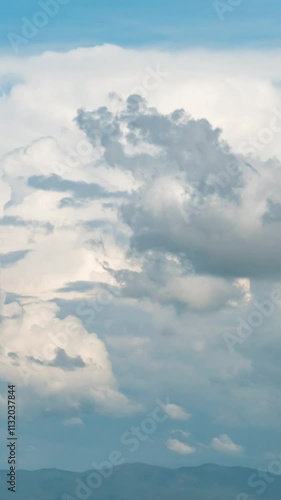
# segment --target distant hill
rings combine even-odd
[[[259,472],[249,469],[238,467],[223,467],[209,464],[196,467],[184,467],[177,469],[172,469],[142,464],[125,464],[115,468],[108,478],[101,481],[100,471],[91,471],[83,473],[66,472],[54,469],[33,471],[18,471],[17,478],[17,491],[14,495],[6,490],[6,471],[0,471],[0,500],[11,498],[18,500],[174,500],[281,500],[281,476],[268,476],[271,483],[259,476]],[[242,492],[249,496],[239,496]],[[76,491],[78,484],[81,488]]]

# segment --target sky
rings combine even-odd
[[[281,38],[279,26],[280,4],[279,0],[254,0],[237,0],[226,2],[207,0],[190,0],[186,2],[182,0],[166,1],[156,0],[139,2],[107,0],[102,1],[98,0],[63,0],[57,13],[50,16],[49,21],[32,40],[27,49],[37,52],[47,48],[52,49],[65,50],[79,46],[89,46],[105,43],[116,44],[129,47],[148,46],[155,45],[172,49],[189,46],[219,47],[223,48],[243,45],[254,46],[278,46]],[[42,8],[38,0],[6,2],[1,8],[1,49],[8,52],[11,48],[8,37],[11,32],[20,35],[24,24],[23,18],[31,21]],[[42,5],[48,5],[47,0],[42,0]]]
[[[264,468],[280,457],[280,345],[281,285],[280,247],[281,201],[280,1],[252,1],[128,2],[74,0],[48,3],[49,14],[41,15],[46,2],[18,1],[4,3],[0,9],[0,132],[1,140],[0,215],[1,310],[0,355],[0,426],[5,433],[7,382],[17,385],[18,404],[19,468],[28,469],[54,467],[81,472],[109,460],[117,449],[122,461],[151,463],[173,467],[209,463]],[[6,468],[6,450],[0,446],[0,468]]]

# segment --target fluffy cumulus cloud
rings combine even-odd
[[[179,406],[174,404],[165,404],[163,408],[169,417],[173,420],[188,420],[191,418],[191,414],[186,411],[186,410]]]
[[[120,413],[130,413],[138,409],[128,401],[126,397],[119,392],[117,382],[112,372],[111,364],[104,344],[92,331],[90,335],[84,328],[80,320],[74,316],[69,316],[61,320],[57,317],[58,307],[52,302],[28,300],[16,301],[4,306],[1,336],[1,379],[13,380],[15,384],[29,389],[36,396],[45,399],[52,398],[54,408],[72,407],[74,411],[86,403],[90,403],[99,410]],[[74,425],[76,419],[67,422]]]
[[[280,99],[278,54],[245,54],[238,60],[237,55],[184,53],[174,54],[128,50],[107,46],[78,50],[63,54],[48,53],[25,60],[3,59],[2,74],[18,74],[8,95],[0,97],[0,112],[9,118],[2,131],[0,196],[1,284],[2,320],[0,342],[0,375],[2,382],[10,377],[23,388],[26,402],[40,394],[43,408],[69,408],[64,425],[78,425],[82,405],[113,414],[132,413],[146,407],[154,397],[170,397],[180,405],[167,404],[166,413],[174,420],[186,420],[197,411],[204,411],[215,425],[278,425],[280,368],[278,355],[280,304],[271,300],[272,291],[280,288],[281,160],[278,104]],[[225,434],[212,441],[213,450],[232,451],[240,449]],[[177,439],[169,439],[167,447],[184,454],[193,453],[193,448]],[[25,124],[16,135],[13,127],[18,121]],[[232,350],[225,341],[225,333],[232,335]]]
[[[192,454],[197,450],[188,444],[181,441],[177,439],[169,439],[166,443],[167,448],[170,449],[170,450],[183,455],[188,455]]]
[[[243,452],[243,448],[241,445],[235,444],[229,436],[225,434],[221,434],[219,437],[215,437],[212,441],[211,443],[211,447],[215,450],[222,453],[230,453],[239,454]]]

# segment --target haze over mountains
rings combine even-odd
[[[252,500],[258,498],[262,500],[280,500],[281,484],[281,476],[274,476],[270,473],[239,467],[225,467],[209,464],[196,467],[184,467],[177,469],[173,469],[136,463],[137,464],[125,464],[114,469],[110,477],[102,480],[102,484],[97,488],[90,488],[91,480],[97,485],[97,476],[93,470],[83,473],[68,472],[55,469],[32,471],[19,471],[17,479],[18,486],[13,498],[17,500],[86,500],[90,499],[101,500],[238,500]],[[1,487],[0,500],[6,500],[8,495],[5,488],[6,478],[6,471],[0,471],[0,479]]]

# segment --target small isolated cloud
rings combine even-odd
[[[196,449],[188,444],[181,441],[177,439],[168,439],[165,444],[169,450],[170,448],[170,450],[183,455],[188,455],[196,452]]]
[[[68,427],[77,426],[83,426],[83,422],[81,418],[79,417],[72,417],[74,418],[65,419],[63,422],[64,425]]]
[[[212,448],[219,452],[226,453],[242,453],[244,448],[240,445],[234,443],[229,436],[225,434],[222,434],[218,437],[216,437],[212,440],[211,445]]]
[[[172,430],[171,433],[172,434],[179,434],[183,437],[186,438],[190,437],[190,433],[182,430],[180,429],[174,429],[176,430]]]
[[[186,410],[179,406],[174,404],[165,404],[167,405],[163,405],[163,409],[172,420],[189,420],[192,416],[190,413],[186,412]]]
[[[281,87],[272,84],[280,79],[277,53],[263,53],[255,67],[263,68],[263,86],[252,70],[256,53],[244,55],[237,74],[236,54],[203,53],[206,70],[198,73],[198,54],[192,50],[172,58],[170,54],[127,50],[110,46],[48,54],[48,65],[44,55],[20,62],[1,59],[1,74],[18,74],[23,83],[8,93],[11,77],[0,78],[0,91],[5,88],[5,98],[0,100],[0,108],[7,118],[1,130],[0,223],[1,315],[0,381],[12,380],[21,390],[23,403],[28,412],[62,411],[61,420],[89,408],[93,412],[128,415],[147,407],[155,394],[163,395],[163,388],[174,395],[172,401],[183,403],[184,394],[188,394],[188,407],[211,423],[247,425],[250,433],[266,423],[278,430],[280,425],[280,400],[278,396],[280,365],[279,306],[268,316],[270,288],[279,289],[281,272],[281,159],[278,133],[268,145],[261,128],[279,120]],[[115,96],[121,92],[126,97],[139,82],[140,67],[151,65],[157,59],[166,66],[173,82],[149,97],[149,104],[132,96],[125,102]],[[172,420],[171,427],[185,427],[191,415],[177,405],[166,405],[165,410]],[[219,438],[195,448],[228,451],[236,446]],[[230,351],[223,340],[228,331],[242,348]],[[217,70],[211,80],[206,78],[210,59]],[[263,315],[261,328],[251,327],[249,321],[256,323],[258,314]],[[242,347],[239,343],[246,329],[250,336]],[[46,95],[35,108],[33,95]],[[105,58],[113,62],[106,70],[99,62]],[[260,133],[263,137],[257,146],[249,145]],[[27,124],[14,134],[14,122]],[[187,439],[181,434],[168,434],[167,438]],[[260,101],[261,92],[264,105],[262,110],[252,103]],[[64,90],[69,79],[74,82],[68,93]],[[56,82],[50,94],[48,87],[50,78]],[[82,77],[84,92],[76,92]],[[259,158],[260,154],[271,161],[263,163]],[[167,92],[171,85],[180,91]],[[0,395],[0,411],[5,402]],[[188,113],[177,110],[188,106]],[[220,78],[224,71],[230,78]],[[113,90],[115,97],[105,97]]]

